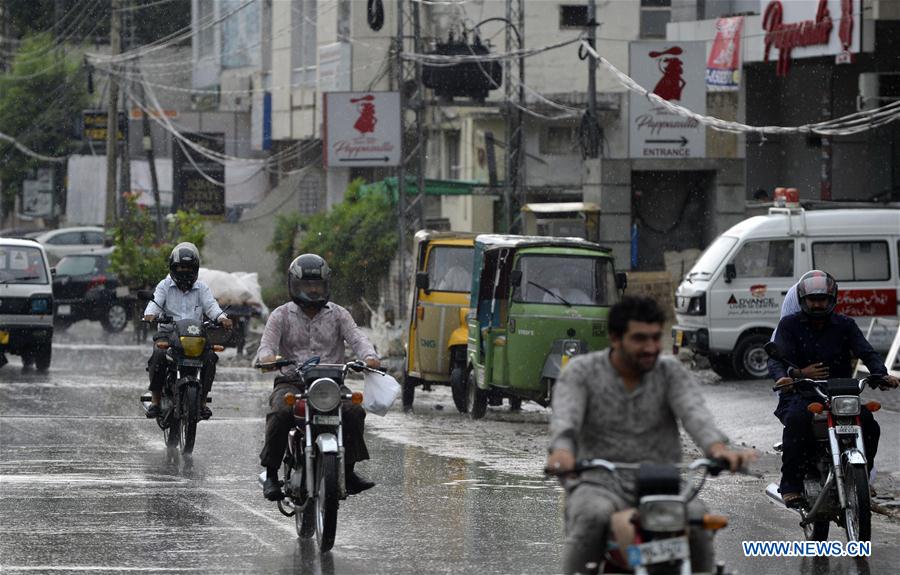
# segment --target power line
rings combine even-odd
[[[32,150],[14,138],[0,131],[0,139],[4,140],[10,143],[23,153],[33,158],[45,161],[62,163],[66,161],[68,157],[52,157],[41,154]]]
[[[693,119],[702,124],[716,130],[733,133],[790,134],[816,134],[828,136],[850,135],[870,130],[900,119],[900,101],[874,109],[847,115],[836,119],[793,127],[773,126],[753,126],[733,121],[727,121],[711,116],[698,114],[684,107],[670,102],[650,92],[597,53],[587,42],[582,42],[583,49],[592,54],[597,61],[611,72],[619,83],[629,90],[645,97],[655,104],[665,108],[680,116]]]

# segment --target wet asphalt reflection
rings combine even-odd
[[[213,395],[214,420],[200,424],[194,458],[187,460],[167,452],[155,423],[139,417],[138,397],[144,388],[143,349],[57,349],[50,374],[23,373],[15,360],[0,373],[0,437],[0,569],[4,572],[35,571],[101,571],[311,573],[547,573],[556,570],[561,549],[560,493],[539,479],[523,478],[491,471],[465,459],[440,457],[371,435],[368,440],[373,459],[359,468],[379,483],[375,489],[341,503],[335,551],[322,557],[313,543],[297,539],[292,518],[282,517],[275,506],[263,500],[256,479],[266,397],[271,382],[248,369],[221,367]]]
[[[360,470],[379,483],[375,489],[341,503],[334,551],[321,556],[313,542],[297,539],[292,521],[263,499],[256,480],[270,378],[223,360],[213,392],[214,419],[200,424],[194,458],[187,460],[167,452],[156,424],[141,417],[138,397],[146,387],[146,346],[109,346],[102,343],[88,346],[69,344],[56,347],[50,373],[22,372],[17,358],[0,371],[0,572],[299,573],[482,573],[558,573],[562,548],[562,493],[555,485],[517,463],[506,473],[474,456],[448,456],[445,449],[430,450],[426,441],[404,440],[404,433],[426,435],[429,419],[450,418],[449,413],[418,408],[415,416],[392,415],[371,426],[368,441],[373,460],[360,465]],[[731,515],[731,525],[717,537],[717,554],[740,573],[895,573],[900,560],[898,525],[877,518],[875,554],[869,561],[743,558],[740,540],[798,540],[800,534],[792,514],[767,503],[759,479],[732,476],[709,482],[703,494],[710,508]],[[462,419],[455,440],[483,444],[480,437],[494,424],[484,419],[473,433]],[[534,420],[515,433],[533,433]],[[844,540],[835,530],[831,539]]]

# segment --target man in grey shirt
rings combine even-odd
[[[660,357],[664,314],[652,298],[626,297],[611,308],[608,321],[610,348],[574,358],[562,372],[553,389],[550,451],[546,468],[559,472],[573,470],[577,459],[602,458],[614,462],[637,463],[645,462],[678,464],[681,460],[679,421],[700,448],[710,457],[727,459],[733,472],[755,457],[752,453],[732,451],[726,447],[727,438],[715,425],[694,378],[674,357]],[[583,572],[586,564],[603,560],[611,515],[637,505],[634,478],[630,473],[615,474],[595,469],[566,480],[566,539],[563,567],[565,573]],[[711,570],[711,565],[698,565],[694,566]]]
[[[294,260],[288,269],[288,286],[292,301],[276,308],[268,318],[257,354],[258,362],[265,363],[273,361],[279,356],[301,362],[318,355],[321,363],[345,363],[345,342],[350,345],[355,355],[372,368],[380,368],[380,360],[373,346],[356,324],[347,309],[328,301],[330,269],[324,259],[314,254],[303,254]],[[269,398],[270,410],[266,418],[266,441],[260,455],[260,464],[267,469],[267,477],[264,483],[264,496],[270,500],[277,500],[283,497],[277,474],[283,458],[289,430],[294,423],[293,409],[284,403],[286,393],[300,394],[302,383],[295,378],[280,377],[275,379],[275,388]],[[353,495],[376,485],[353,470],[357,462],[370,459],[364,440],[364,426],[365,412],[362,407],[345,401],[342,410],[345,468],[347,492]]]

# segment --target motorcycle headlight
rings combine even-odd
[[[580,349],[579,342],[575,341],[567,341],[564,345],[564,354],[568,356],[574,356],[578,354]]]
[[[321,378],[312,383],[307,393],[307,400],[311,407],[316,410],[322,412],[329,412],[337,408],[341,400],[341,390],[337,383],[333,380],[326,378]]]
[[[644,530],[656,532],[677,532],[685,529],[687,525],[686,506],[681,499],[668,496],[649,496],[642,498],[638,508],[640,517],[641,526]]]
[[[860,401],[858,396],[834,396],[831,401],[831,411],[833,415],[842,416],[854,416],[860,414]]]
[[[204,337],[192,336],[180,336],[180,341],[185,357],[198,357],[202,355],[205,347],[206,340]]]

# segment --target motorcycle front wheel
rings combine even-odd
[[[337,514],[339,505],[337,456],[333,453],[320,453],[318,459],[318,471],[316,479],[316,491],[314,503],[316,522],[316,536],[320,552],[328,552],[333,546],[336,532]]]
[[[870,541],[871,535],[871,505],[868,481],[868,473],[865,465],[846,465],[844,469],[844,488],[847,504],[844,514],[844,525],[848,541]]]
[[[187,385],[184,389],[182,400],[181,420],[182,426],[182,443],[181,445],[183,454],[191,454],[193,450],[195,442],[197,425],[199,416],[200,387],[195,385]]]

